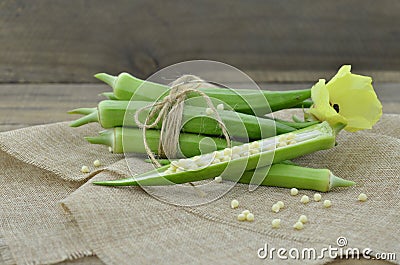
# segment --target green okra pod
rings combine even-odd
[[[354,185],[355,182],[343,179],[334,175],[329,169],[318,169],[305,167],[297,165],[290,160],[286,160],[277,164],[273,164],[270,168],[255,170],[245,171],[238,181],[239,183],[246,184],[250,184],[255,174],[261,174],[262,179],[261,186],[269,186],[287,188],[305,189],[326,192],[337,187],[346,187]],[[157,161],[162,165],[168,165],[172,162],[167,159],[158,159]],[[224,180],[230,180],[235,181],[238,179],[227,174]],[[149,159],[144,160],[149,163],[153,162]],[[163,179],[163,176],[159,177]]]
[[[238,182],[245,184],[250,184],[254,174],[261,174],[263,180],[259,185],[266,186],[270,186],[286,188],[306,189],[324,192],[330,191],[332,188],[339,187],[347,187],[356,184],[352,181],[346,180],[336,176],[328,169],[317,169],[280,163],[272,165],[269,169],[261,170],[258,172],[253,170],[251,171],[245,171]],[[229,180],[229,174],[225,179]]]
[[[225,110],[217,110],[220,116],[222,121],[226,127],[229,135],[233,138],[254,139],[258,139],[270,137],[279,134],[290,132],[297,129],[290,126],[290,122],[283,123],[274,121],[270,119],[256,117],[251,115]],[[86,115],[77,120],[72,122],[69,126],[76,127],[91,122],[99,122],[103,128],[109,128],[125,126],[126,127],[138,127],[133,117],[137,110],[152,103],[141,101],[130,102],[124,101],[104,100],[99,103],[97,109],[86,109],[93,110]],[[185,105],[183,113],[182,126],[181,132],[205,134],[208,135],[218,136],[222,135],[222,131],[213,115],[208,115],[205,108],[187,105]],[[147,109],[140,114],[139,120],[143,123],[149,113],[149,109]],[[80,113],[80,109],[70,111],[70,113]],[[161,121],[157,128],[161,129]],[[314,124],[310,122],[308,125]]]
[[[144,146],[142,130],[138,129],[117,127],[100,132],[98,136],[88,137],[84,137],[87,141],[93,144],[102,144],[111,147],[111,151],[114,153],[134,153],[147,154]],[[202,135],[185,133],[181,133],[179,140],[180,154],[179,152],[178,157],[188,157],[195,156],[200,154],[222,149],[227,147],[225,138],[209,137]],[[160,134],[160,130],[146,130],[146,140],[151,150],[155,153],[157,153],[159,144]],[[241,142],[231,141],[232,146],[243,144]]]
[[[311,89],[284,91],[275,91],[240,89],[229,89],[209,87],[201,87],[198,89],[208,95],[212,100],[216,99],[224,102],[236,111],[257,116],[262,116],[271,112],[296,106],[305,100],[311,97]],[[117,76],[109,75],[105,73],[98,73],[95,77],[110,85],[113,89],[114,96],[121,100],[130,100],[149,101],[154,102],[163,98],[169,93],[170,87],[165,85],[155,83],[139,79],[127,73],[122,73]],[[204,107],[204,102],[200,101],[194,101],[189,104],[199,104]],[[188,97],[198,97],[198,93],[189,93]],[[145,83],[145,89],[139,88]]]

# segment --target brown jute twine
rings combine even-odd
[[[184,106],[184,101],[186,98],[187,94],[193,92],[199,94],[205,101],[208,107],[212,110],[216,120],[227,142],[227,146],[230,147],[231,143],[226,127],[208,95],[197,89],[202,85],[213,86],[195,75],[183,75],[171,83],[170,93],[160,101],[141,108],[137,110],[134,116],[135,121],[139,128],[143,128],[143,136],[144,146],[147,153],[151,160],[157,167],[161,167],[161,165],[156,159],[147,142],[146,135],[146,129],[156,128],[159,122],[162,121],[161,132],[158,149],[159,156],[172,158],[177,156],[179,142],[179,138],[182,122],[182,117]],[[139,119],[139,115],[147,109],[152,109],[143,124]],[[149,120],[153,119],[156,115],[157,117],[153,122],[149,124]]]

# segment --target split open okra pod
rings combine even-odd
[[[324,122],[294,132],[264,139],[222,150],[213,152],[190,158],[182,159],[176,162],[136,176],[126,179],[94,182],[93,184],[111,186],[132,186],[142,185],[146,186],[163,185],[169,185],[193,182],[220,176],[224,179],[228,177],[231,181],[233,177],[238,181],[246,171],[266,167],[272,164],[276,164],[282,161],[294,158],[320,150],[331,148],[335,145],[335,130],[330,127],[328,123]]]

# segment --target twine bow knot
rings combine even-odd
[[[171,87],[169,95],[165,96],[161,101],[150,104],[137,110],[134,117],[135,121],[139,128],[143,128],[143,136],[144,146],[147,153],[151,160],[156,166],[161,167],[161,164],[157,161],[146,140],[146,130],[157,127],[160,121],[162,121],[160,138],[159,142],[158,151],[159,156],[162,157],[172,158],[177,156],[179,143],[179,139],[182,123],[182,117],[184,106],[184,101],[189,93],[197,93],[204,99],[208,107],[212,110],[216,120],[221,129],[229,147],[231,144],[229,136],[226,127],[208,95],[198,89],[201,85],[214,86],[193,75],[183,75],[171,83]],[[139,119],[140,114],[147,109],[151,109],[143,124]],[[155,116],[156,118],[152,123],[148,124]]]

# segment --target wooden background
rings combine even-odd
[[[354,72],[373,76],[377,93],[382,102],[384,113],[400,113],[400,0],[302,0],[253,0],[245,1],[223,0],[186,1],[138,0],[0,0],[0,131],[16,129],[34,125],[73,119],[77,117],[65,114],[67,110],[79,107],[94,107],[102,98],[97,94],[110,89],[93,78],[93,74],[100,72],[116,74],[125,70],[143,79],[164,67],[181,61],[197,59],[210,59],[230,64],[249,74],[262,88],[280,90],[309,87],[319,78],[330,78],[342,64],[352,64]],[[382,261],[335,260],[333,264],[388,264]],[[8,248],[0,242],[0,249]],[[94,264],[102,264],[99,259]]]
[[[231,64],[248,73],[257,81],[314,81],[321,77],[329,77],[343,64],[351,64],[356,71],[372,75],[378,81],[400,81],[400,0],[333,0],[329,1],[311,0],[295,1],[260,0],[240,1],[229,0],[179,1],[145,0],[37,0],[33,1],[19,0],[1,0],[0,5],[0,82],[7,83],[21,82],[26,83],[69,83],[96,82],[92,74],[102,71],[116,74],[122,71],[128,71],[140,77],[145,77],[168,65],[190,59],[211,59]]]
[[[66,110],[82,106],[93,106],[102,99],[97,94],[108,89],[92,76],[99,71],[117,74],[122,71],[127,71],[143,79],[163,67],[186,60],[209,59],[224,62],[239,68],[255,79],[263,89],[288,89],[309,87],[320,78],[330,78],[342,64],[352,64],[354,72],[373,76],[377,93],[382,102],[386,113],[400,113],[400,0],[334,0],[330,1],[310,0],[297,1],[255,0],[245,1],[223,0],[186,1],[136,0],[75,0],[71,1],[57,0],[0,0],[0,131],[76,118],[66,114]]]

